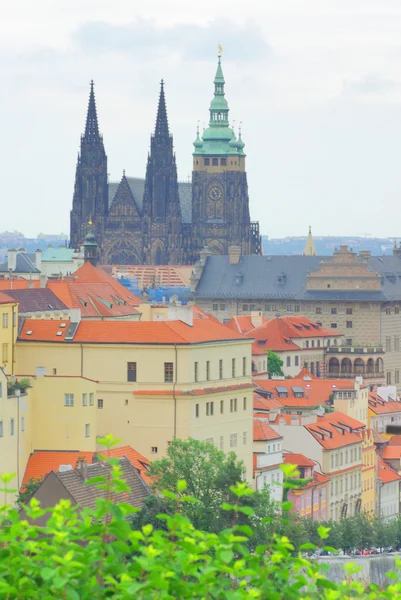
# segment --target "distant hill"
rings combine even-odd
[[[357,252],[364,250],[370,250],[372,255],[391,254],[394,246],[395,238],[352,237],[342,236],[313,236],[318,255],[332,255],[335,249],[341,245],[345,245]],[[266,236],[262,236],[263,251],[265,255],[283,255],[302,254],[306,241],[306,237],[291,237],[271,239]],[[401,238],[396,238],[398,244]]]

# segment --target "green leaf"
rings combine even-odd
[[[187,486],[187,482],[184,480],[179,480],[177,483],[177,488],[178,492],[182,492],[186,490]]]
[[[254,511],[251,507],[245,506],[243,507],[239,507],[237,508],[238,512],[240,512],[248,516],[254,516]]]
[[[321,525],[317,528],[317,532],[321,540],[322,539],[327,539],[330,531],[330,529],[329,527],[325,527],[322,525]]]
[[[56,569],[52,569],[47,567],[45,567],[41,569],[41,576],[44,580],[45,581],[52,579],[57,571]]]
[[[153,530],[153,525],[151,524],[147,524],[142,527],[142,531],[144,534],[144,535],[148,537],[152,532]]]
[[[309,542],[306,543],[301,545],[299,548],[301,551],[306,550],[314,550],[318,547],[316,545]]]
[[[222,561],[227,564],[233,560],[234,555],[233,551],[229,550],[222,550],[219,555]]]

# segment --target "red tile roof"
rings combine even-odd
[[[262,420],[253,418],[253,441],[268,441],[282,438],[282,436],[277,433],[273,428],[268,425],[268,423]]]
[[[334,389],[341,389],[354,390],[354,383],[352,380],[340,379],[322,379],[314,378],[310,380],[302,378],[270,379],[261,379],[255,378],[255,382],[258,388],[270,392],[273,398],[277,399],[284,407],[313,407],[326,404],[329,401]],[[280,397],[276,387],[282,387],[287,389],[287,397]],[[295,397],[295,393],[300,393],[299,391],[294,392],[294,388],[302,388],[303,392],[303,397]]]
[[[401,403],[399,400],[389,401],[389,402],[382,400],[378,398],[374,400],[369,399],[368,401],[369,409],[377,415],[385,414],[390,413],[396,413],[401,412]]]
[[[247,336],[256,339],[252,346],[256,353],[257,348],[269,349],[273,351],[298,351],[305,350],[292,340],[300,340],[306,338],[313,338],[324,339],[328,337],[340,337],[343,335],[333,331],[324,329],[319,325],[306,317],[302,316],[284,316],[270,319],[260,326],[247,331]]]
[[[378,474],[380,481],[384,484],[396,481],[400,481],[401,477],[389,466],[383,460],[379,460],[378,467]]]
[[[242,334],[246,334],[255,329],[254,325],[252,323],[252,319],[251,315],[242,315],[240,316],[236,316],[229,320],[225,325],[234,331],[238,332]],[[262,322],[267,324],[267,319],[262,315]]]
[[[178,266],[164,265],[160,266],[140,265],[130,265],[121,267],[115,266],[112,269],[113,273],[125,275],[127,274],[128,278],[137,278],[139,289],[147,288],[151,286],[190,286],[190,279],[193,267],[191,266]],[[111,268],[107,264],[104,268]]]
[[[397,445],[388,445],[383,449],[382,458],[385,460],[399,460],[401,457],[401,446]]]
[[[254,392],[253,399],[253,406],[254,410],[264,410],[268,412],[272,410],[279,409],[283,408],[283,404],[278,399],[274,398],[270,398],[266,399],[259,395],[258,393]]]
[[[22,279],[16,279],[12,278],[12,280],[8,279],[0,279],[0,290],[7,290],[14,289],[16,290],[21,289],[36,288],[40,288],[40,280],[31,280],[33,281]]]
[[[85,320],[80,322],[74,337],[70,343],[146,344],[190,344],[223,341],[246,340],[246,338],[229,330],[223,324],[207,319],[195,319],[192,326],[180,321],[145,322],[127,321],[99,321]],[[69,321],[40,320],[26,319],[22,327],[19,337],[19,341],[27,341],[64,342],[66,333],[68,329]]]
[[[192,307],[193,311],[193,318],[196,319],[208,319],[218,323],[221,324],[221,322],[213,315],[204,311],[194,304]]]
[[[283,452],[284,464],[289,464],[296,465],[299,467],[316,467],[315,463],[310,459],[305,456],[305,455],[297,453]]]
[[[0,304],[14,304],[18,303],[18,300],[16,300],[12,297],[3,292],[0,292]]]
[[[32,453],[28,461],[21,487],[22,488],[26,485],[31,478],[44,478],[51,470],[59,471],[61,465],[71,465],[75,469],[78,457],[83,457],[88,464],[92,464],[94,452],[76,451],[51,451],[37,450]],[[129,446],[124,446],[120,448],[114,448],[108,451],[99,451],[98,454],[107,457],[121,457],[126,456],[134,467],[138,469],[143,480],[148,484],[152,483],[152,479],[148,476],[146,467],[150,464],[150,461]]]
[[[401,446],[401,435],[393,435],[389,440],[388,442],[390,446]]]
[[[364,424],[348,416],[341,412],[337,411],[318,418],[316,423],[304,426],[325,449],[334,449],[357,443],[361,443],[361,438],[358,431],[366,427]]]

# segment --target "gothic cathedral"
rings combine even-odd
[[[132,265],[136,264],[167,265],[193,264],[199,257],[200,250],[206,246],[215,254],[227,254],[229,246],[239,246],[242,254],[261,254],[261,243],[258,223],[250,221],[244,147],[240,130],[237,138],[228,121],[228,107],[224,90],[224,82],[220,54],[214,84],[214,97],[211,103],[209,126],[200,138],[198,131],[194,145],[192,183],[178,182],[173,140],[169,131],[163,81],[161,87],[155,127],[147,163],[145,180],[127,176],[124,171],[120,182],[108,181],[107,159],[102,136],[99,132],[93,82],[91,84],[86,124],[77,163],[71,218],[70,247],[78,248],[90,228],[95,234],[100,250],[100,261],[104,264]]]

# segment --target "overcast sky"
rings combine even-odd
[[[401,0],[228,0],[193,2],[186,0],[134,2],[130,0],[2,0],[0,30],[0,159],[2,177],[0,230],[17,229],[32,237],[39,232],[69,232],[69,212],[71,207],[76,158],[85,119],[90,80],[94,78],[100,128],[103,133],[111,180],[120,180],[123,168],[132,176],[144,177],[149,138],[155,119],[160,79],[164,77],[170,128],[173,134],[180,180],[190,176],[197,121],[206,122],[212,93],[218,42],[223,46],[223,67],[231,120],[242,121],[252,218],[259,219],[262,233],[271,237],[306,234],[310,224],[315,234],[401,236]]]

